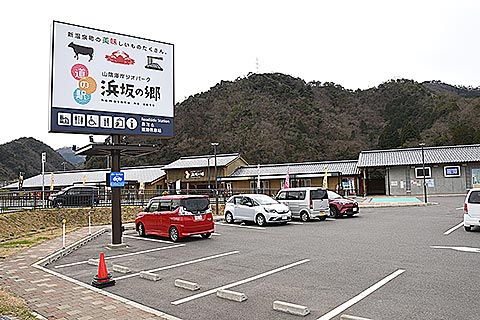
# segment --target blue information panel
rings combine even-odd
[[[110,186],[113,187],[124,187],[125,183],[124,174],[124,172],[111,172],[110,175]]]

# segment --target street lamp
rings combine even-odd
[[[214,147],[214,165],[215,169],[214,169],[215,187],[215,195],[216,211],[216,215],[218,215],[218,190],[217,171],[217,145],[218,147],[219,143],[215,142],[210,144]]]
[[[420,143],[419,145],[421,146],[422,160],[423,183],[424,201],[426,204],[427,202],[427,189],[425,177],[426,173],[425,172],[425,164],[424,149],[425,143]]]
[[[210,177],[210,158],[212,157],[208,156],[207,161],[207,170],[208,174],[207,172],[208,180],[208,191],[209,193],[211,188]]]

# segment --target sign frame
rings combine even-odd
[[[170,43],[62,22],[54,20],[52,25],[49,110],[49,132],[110,135],[154,136],[160,138],[173,138],[175,96],[174,57],[174,45]]]

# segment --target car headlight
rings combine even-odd
[[[276,213],[278,212],[274,209],[269,209],[265,207],[264,206],[264,210],[268,213]]]

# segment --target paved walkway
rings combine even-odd
[[[62,249],[62,237],[42,243],[37,246],[33,247],[5,260],[0,262],[0,285],[26,300],[30,309],[47,319],[71,319],[86,320],[93,319],[97,320],[118,319],[147,319],[152,320],[167,319],[141,309],[136,306],[113,298],[97,292],[84,286],[73,283],[46,272],[32,265],[43,258]],[[67,235],[66,247],[88,236],[88,228],[83,228]],[[95,227],[93,231],[101,230],[101,227]]]

